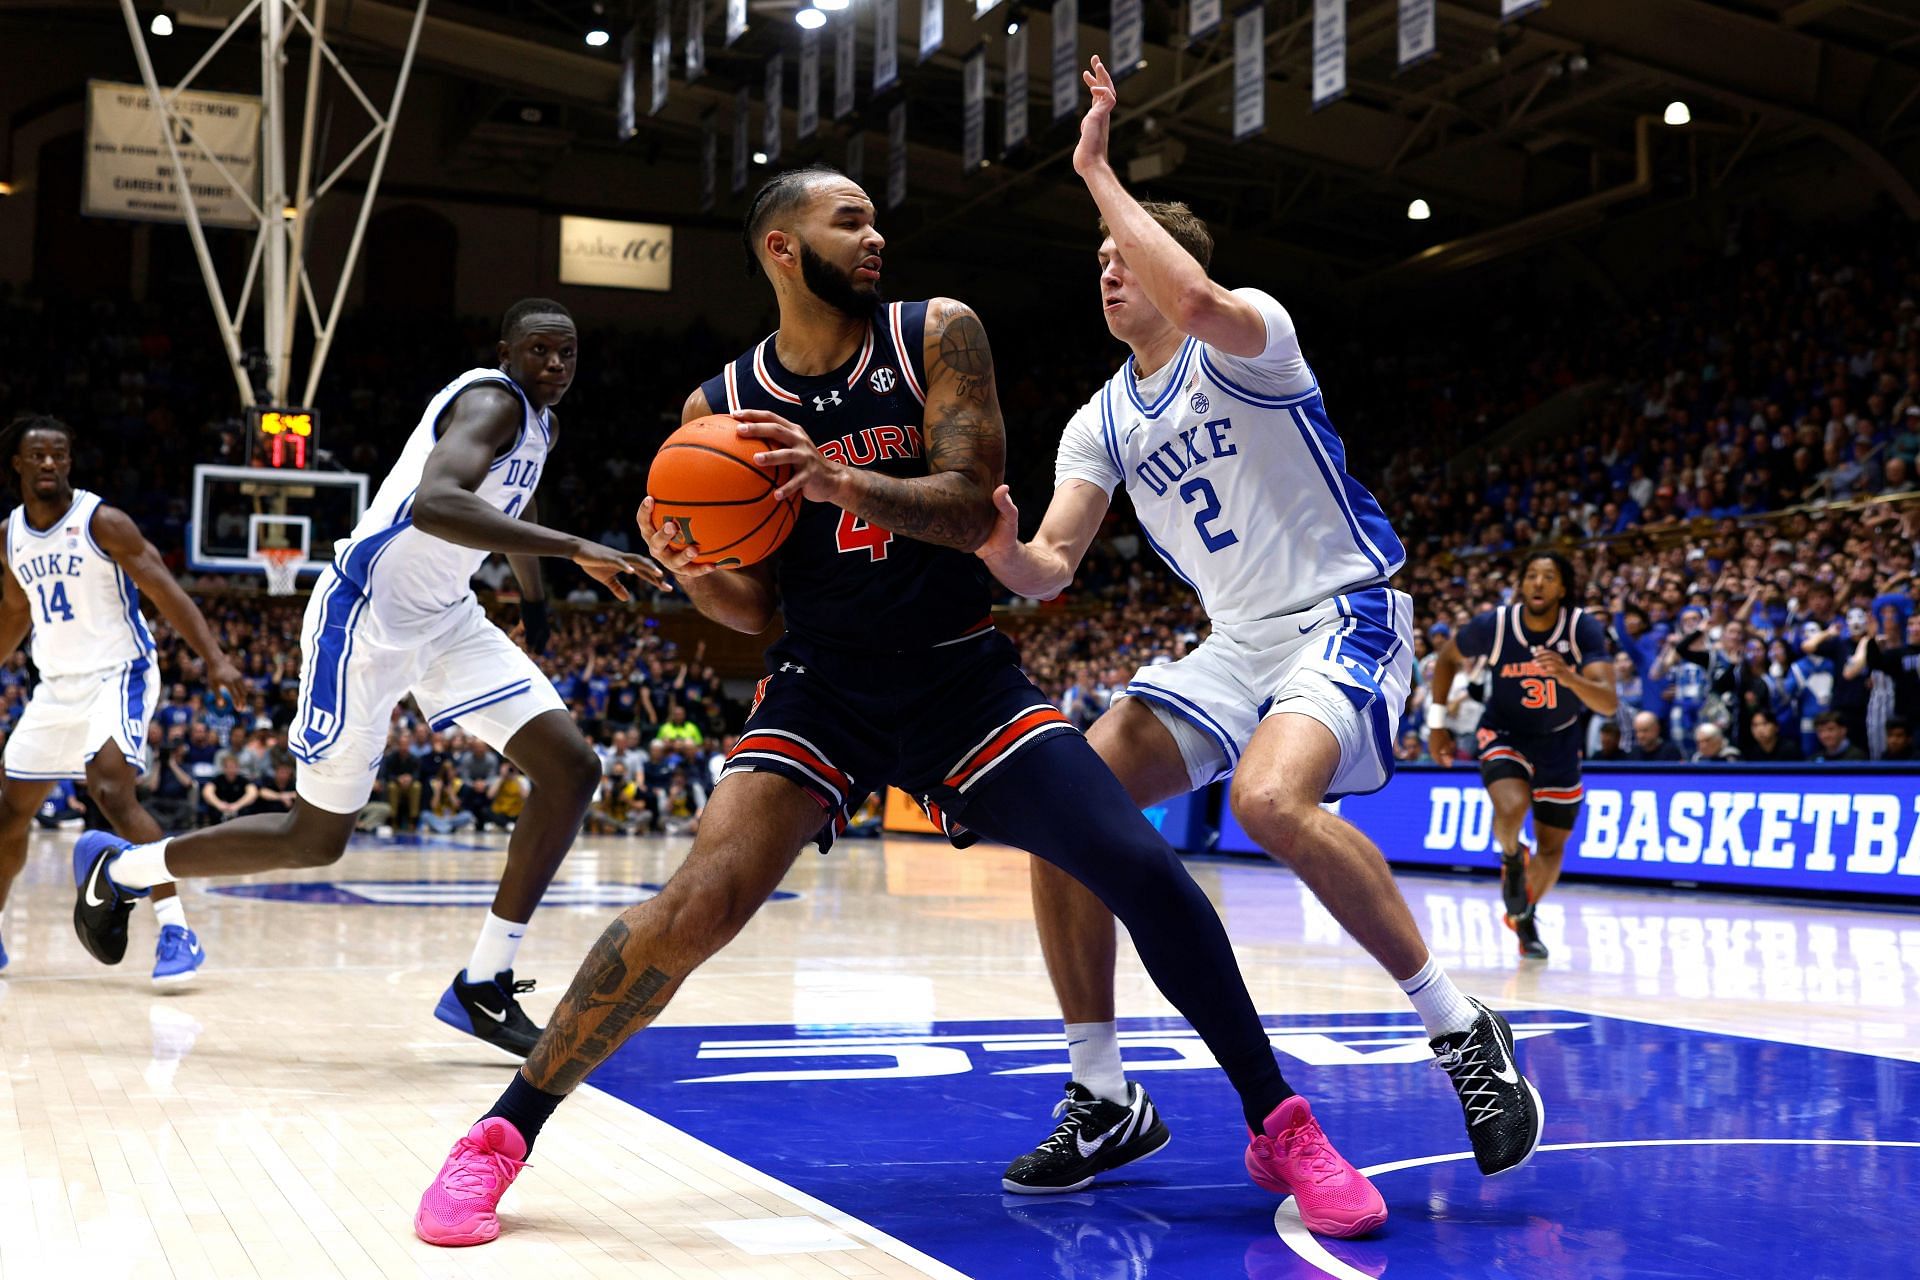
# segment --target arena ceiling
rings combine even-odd
[[[1178,3],[1146,0],[1146,64],[1124,82],[1115,149],[1122,161],[1149,150],[1179,159],[1153,190],[1193,201],[1244,253],[1258,253],[1339,280],[1409,281],[1474,265],[1666,203],[1796,180],[1839,185],[1861,202],[1881,197],[1920,221],[1920,7],[1909,0],[1558,0],[1510,24],[1498,19],[1498,0],[1437,0],[1437,55],[1402,74],[1396,71],[1397,0],[1349,0],[1349,95],[1317,114],[1308,108],[1312,0],[1269,3],[1266,131],[1236,145],[1227,130],[1231,91],[1231,28],[1187,47]],[[433,0],[420,54],[423,65],[467,80],[502,98],[551,102],[567,117],[567,146],[617,152],[625,147],[696,174],[703,117],[720,112],[722,218],[737,212],[725,191],[727,127],[736,86],[759,86],[765,58],[799,43],[790,0],[754,0],[749,33],[730,49],[709,33],[707,77],[687,86],[677,69],[667,108],[626,145],[612,140],[620,31],[636,8],[629,0]],[[962,238],[991,258],[1049,245],[1084,247],[1088,207],[1068,165],[1073,125],[1046,125],[1046,102],[1033,102],[1031,144],[970,177],[960,172],[961,57],[983,39],[991,46],[989,138],[997,138],[1004,27],[1012,11],[1031,23],[1035,94],[1044,93],[1048,11],[1005,3],[976,20],[970,0],[948,0],[944,51],[917,68],[906,50],[901,64],[913,140],[909,208],[889,216],[895,243]],[[392,0],[329,0],[326,21],[336,45],[370,61],[392,60],[404,45],[412,9]],[[118,23],[116,7],[91,0],[52,5],[0,0],[0,13]],[[796,146],[790,119],[785,162],[840,161],[848,126],[822,122],[820,139]],[[1083,53],[1104,47],[1108,0],[1081,0]],[[860,128],[883,131],[885,100],[868,102],[870,50],[863,48]],[[192,20],[231,12],[238,0],[178,0],[168,7]],[[1686,101],[1693,121],[1679,130],[1659,123],[1667,102]],[[902,44],[915,44],[918,5],[901,3]],[[869,178],[884,171],[884,132],[868,140]],[[587,49],[581,33],[602,24],[615,30],[612,46]],[[1405,211],[1415,196],[1430,202],[1432,220],[1410,223]]]

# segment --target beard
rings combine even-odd
[[[863,290],[855,285],[849,274],[830,265],[803,241],[800,246],[803,281],[810,292],[826,304],[855,319],[870,320],[884,303],[877,282],[871,289]]]

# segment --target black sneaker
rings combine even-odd
[[[1046,1141],[1011,1164],[1003,1174],[1002,1189],[1016,1194],[1045,1195],[1078,1191],[1091,1183],[1095,1175],[1155,1153],[1171,1138],[1143,1087],[1129,1081],[1126,1106],[1098,1098],[1077,1082],[1069,1081],[1065,1087],[1066,1097],[1053,1109],[1055,1118],[1064,1117]]]
[[[73,863],[76,892],[73,920],[76,933],[88,953],[103,964],[116,965],[124,958],[128,943],[127,924],[134,899],[147,896],[147,891],[125,890],[110,879],[107,863],[130,846],[131,842],[105,831],[83,831],[74,848]]]
[[[1540,938],[1534,908],[1528,907],[1526,911],[1517,915],[1508,915],[1506,922],[1518,937],[1520,953],[1523,958],[1545,960],[1549,955],[1548,949]]]
[[[1527,1163],[1541,1141],[1545,1110],[1536,1089],[1519,1073],[1513,1050],[1515,1041],[1506,1018],[1474,999],[1468,1000],[1479,1013],[1469,1030],[1434,1038],[1430,1042],[1438,1066],[1448,1074],[1463,1107],[1476,1162],[1484,1175],[1491,1176],[1516,1169]]]
[[[1503,854],[1501,858],[1501,889],[1504,908],[1509,916],[1516,917],[1525,912],[1530,905],[1526,871],[1531,852],[1530,847],[1522,842],[1518,853],[1510,857]]]
[[[453,1027],[523,1057],[531,1052],[542,1033],[542,1028],[532,1022],[515,997],[535,988],[534,980],[515,980],[511,970],[503,971],[490,981],[468,983],[464,970],[456,975],[434,1010],[435,1018]]]

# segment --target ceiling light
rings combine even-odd
[[[1409,220],[1418,221],[1428,220],[1432,216],[1430,206],[1424,199],[1416,198],[1409,205],[1407,209],[1407,216]]]
[[[752,153],[752,160],[755,165],[765,165],[768,161],[767,153],[763,151],[756,151]]]
[[[1018,33],[1020,26],[1018,19],[1007,22],[1006,33],[1010,36]]]
[[[597,28],[587,32],[585,36],[585,42],[588,46],[597,48],[607,45],[610,41],[610,35],[606,30]]]
[[[0,198],[9,197],[13,195],[15,191],[14,185],[10,182],[0,181]]]
[[[170,36],[174,30],[174,22],[170,15],[164,12],[155,14],[150,23],[149,30],[154,36],[163,37]]]
[[[1689,123],[1691,119],[1691,114],[1688,106],[1683,102],[1678,100],[1668,103],[1663,116],[1664,123],[1670,126],[1683,126]]]
[[[811,30],[823,27],[826,22],[826,16],[819,8],[809,7],[798,10],[795,19],[800,27]]]
[[[292,205],[283,206],[282,215],[284,220],[293,220],[297,218],[298,214],[297,207]]]

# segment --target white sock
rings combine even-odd
[[[188,928],[183,904],[177,895],[163,899],[154,899],[151,904],[158,925],[163,928],[170,925]]]
[[[485,922],[467,963],[463,979],[470,983],[492,981],[499,973],[512,969],[518,949],[527,929],[527,923],[506,921],[489,911]]]
[[[124,851],[114,858],[109,868],[109,876],[113,883],[125,889],[143,889],[174,881],[174,877],[167,868],[165,856],[170,843],[170,837],[150,844],[136,845]]]
[[[1073,1079],[1097,1097],[1123,1105],[1127,1104],[1127,1084],[1118,1046],[1116,1024],[1109,1022],[1064,1023]]]
[[[1412,977],[1399,981],[1399,986],[1408,996],[1422,1020],[1429,1036],[1434,1037],[1469,1030],[1478,1014],[1431,955],[1425,965]]]

